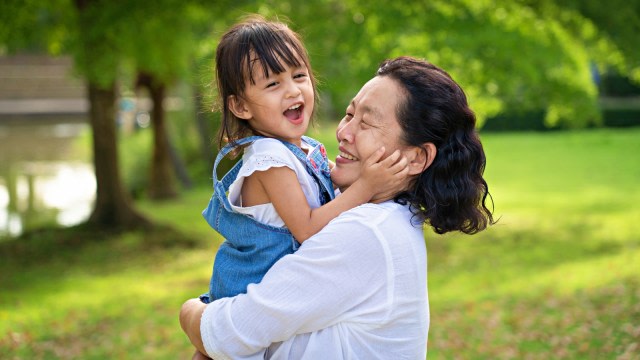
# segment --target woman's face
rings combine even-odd
[[[360,176],[362,164],[368,157],[381,147],[385,146],[385,153],[384,158],[396,150],[404,148],[400,140],[402,131],[397,118],[396,111],[402,98],[403,90],[395,80],[385,76],[377,76],[365,84],[346,109],[346,114],[339,124],[336,133],[340,152],[335,161],[336,165],[331,173],[332,180],[342,191],[356,181]]]

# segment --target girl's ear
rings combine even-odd
[[[409,161],[409,175],[417,175],[421,173],[430,166],[433,162],[435,158],[437,153],[437,149],[433,143],[424,143],[421,147],[417,146],[412,148],[406,154]]]
[[[240,98],[235,95],[230,95],[227,99],[227,103],[228,107],[234,115],[241,119],[248,120],[253,117],[251,111],[247,108],[246,103],[243,99]]]

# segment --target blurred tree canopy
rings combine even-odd
[[[223,2],[162,0],[151,3],[119,0],[99,2],[93,28],[98,34],[79,33],[73,25],[75,14],[69,0],[23,1],[9,0],[2,3],[0,41],[4,52],[43,48],[54,54],[74,53],[80,74],[100,82],[141,69],[164,79],[184,79],[202,84],[202,71],[208,72],[217,40],[222,31],[244,14],[255,13],[284,20],[303,35],[321,84],[325,114],[335,118],[361,85],[374,74],[378,63],[385,58],[403,54],[424,58],[448,70],[467,92],[471,103],[481,120],[507,110],[545,109],[547,125],[577,127],[598,123],[600,118],[597,100],[597,86],[594,82],[594,69],[604,72],[612,69],[640,83],[640,49],[637,45],[637,35],[640,31],[640,1],[611,0],[606,2],[574,0],[561,1],[541,0],[444,0],[397,2],[346,0],[312,0],[303,2],[284,0]],[[84,56],[76,50],[79,36],[95,36],[104,39],[101,51]]]

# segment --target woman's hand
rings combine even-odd
[[[190,299],[183,304],[181,309],[179,318],[181,327],[197,350],[206,355],[206,352],[201,338],[200,327],[200,323],[202,315],[207,305],[203,303],[198,299]]]

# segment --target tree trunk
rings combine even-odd
[[[136,228],[151,225],[150,221],[135,210],[127,194],[123,189],[120,175],[117,148],[115,117],[115,101],[116,97],[115,80],[107,81],[107,85],[101,84],[91,75],[94,71],[90,69],[84,69],[87,73],[87,82],[90,111],[89,117],[92,129],[94,162],[97,190],[94,209],[88,221],[92,225],[107,230]],[[87,59],[103,52],[105,43],[110,41],[106,38],[81,35],[96,34],[95,22],[91,15],[95,15],[90,8],[91,0],[75,0],[75,6],[79,13],[79,29],[82,49],[79,58],[83,60],[86,67],[90,67],[95,63]],[[113,62],[113,69],[100,69],[100,71],[113,70],[114,74],[117,62]]]
[[[169,145],[169,141],[166,129],[165,113],[163,103],[165,96],[166,88],[165,84],[157,80],[153,75],[141,73],[138,75],[137,86],[142,86],[148,89],[152,102],[151,118],[153,133],[153,151],[148,193],[151,199],[157,200],[175,198],[177,195],[175,184],[175,178]]]
[[[94,209],[90,217],[89,222],[100,227],[109,228],[123,228],[128,229],[148,225],[149,221],[137,212],[132,206],[129,198],[123,189],[119,169],[116,135],[115,114],[115,88],[112,84],[108,89],[102,89],[90,82],[88,86],[90,109],[90,121],[92,126],[94,162],[97,187],[97,195]]]
[[[169,139],[168,147],[173,167],[175,174],[183,188],[187,189],[191,189],[193,187],[193,183],[188,173],[187,168],[184,162],[180,156],[179,151],[173,145]]]

